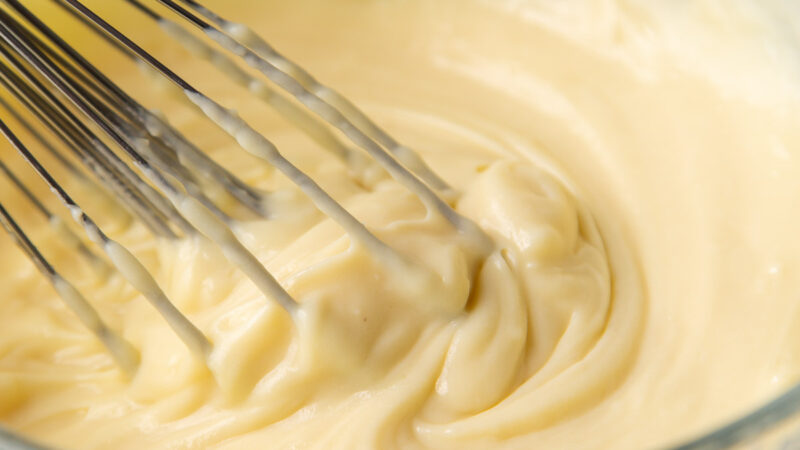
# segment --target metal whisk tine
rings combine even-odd
[[[45,149],[60,165],[66,169],[73,178],[77,180],[93,194],[107,200],[106,204],[114,206],[114,215],[123,221],[127,221],[131,219],[127,208],[119,207],[120,205],[107,186],[103,186],[98,184],[68,158],[56,145],[47,138],[14,107],[1,97],[0,99],[0,105],[39,145],[39,147]],[[39,112],[27,107],[28,111],[33,113],[39,121],[44,123],[44,119]],[[94,265],[101,271],[103,271],[102,265],[98,263]],[[12,180],[15,184],[19,184],[16,181]]]
[[[173,148],[181,162],[191,167],[220,185],[235,198],[252,211],[264,217],[270,216],[269,198],[249,186],[205,154],[166,121],[145,108],[85,59],[47,26],[16,0],[3,0],[29,21],[35,28],[41,32],[94,80],[93,86],[101,88],[113,97],[129,119],[139,124],[153,136],[157,136],[169,147]],[[132,60],[139,61],[136,55],[111,37],[96,25],[59,0],[53,0],[59,5]]]
[[[51,283],[70,309],[77,315],[79,319],[105,346],[122,369],[128,374],[132,374],[138,365],[139,356],[134,347],[106,325],[97,312],[71,283],[61,276],[41,253],[14,219],[2,203],[0,203],[0,221],[3,226],[40,271]],[[0,127],[7,130],[4,123],[0,122]]]
[[[206,205],[199,193],[192,189],[183,192],[167,180],[161,172],[152,166],[148,158],[138,150],[139,144],[130,141],[131,136],[122,134],[101,114],[96,110],[55,71],[51,64],[23,43],[18,41],[0,21],[0,34],[12,44],[32,64],[92,122],[96,124],[131,158],[133,162],[169,199],[182,214],[195,226],[214,241],[218,243],[228,257],[244,271],[267,296],[277,300],[287,311],[292,312],[296,309],[296,302],[261,264],[239,241],[227,225]],[[0,13],[0,18],[8,16]]]
[[[84,57],[18,0],[0,0],[9,8],[0,8],[0,84],[47,129],[137,218],[156,235],[174,238],[201,234],[209,238],[263,293],[297,319],[298,304],[251,252],[246,249],[230,226],[236,221],[204,192],[210,181],[266,219],[272,214],[272,194],[255,190],[213,160],[163,118],[146,108]],[[178,42],[208,60],[232,80],[250,90],[332,154],[343,160],[356,180],[373,168],[380,167],[422,200],[429,212],[437,212],[460,232],[485,251],[486,236],[471,222],[457,213],[436,193],[446,193],[450,188],[409,149],[397,143],[344,98],[320,84],[306,72],[278,54],[253,33],[218,17],[195,2],[181,1],[211,20],[214,26],[172,0],[157,0],[201,29],[211,40],[210,44],[138,0],[125,0],[144,13]],[[383,242],[313,180],[293,164],[270,141],[232,111],[214,101],[77,0],[54,0],[137,63],[144,62],[179,87],[198,110],[234,138],[243,149],[271,164],[311,199],[318,209],[340,225],[352,238],[393,268],[436,282],[434,274],[412,263]],[[60,200],[91,241],[99,247],[117,270],[154,306],[184,343],[199,357],[207,361],[213,346],[204,334],[176,308],[153,277],[133,254],[107,235],[6,125],[0,120],[0,131]],[[100,324],[99,317],[67,282],[52,269],[4,207],[0,212],[4,225],[65,299],[123,364],[129,364],[119,355],[127,352],[110,343],[116,335]],[[56,218],[26,187],[1,159],[0,168],[46,218]],[[280,89],[275,89],[239,66],[238,58],[259,71]],[[69,169],[72,163],[51,146],[43,143]],[[81,252],[104,262],[76,238]],[[350,141],[343,141],[331,127],[338,129]],[[5,101],[0,105],[18,117]],[[281,89],[295,99],[277,93]],[[31,124],[22,127],[36,132]]]
[[[168,176],[178,179],[187,188],[185,193],[167,180],[167,176],[151,163],[155,158],[150,145],[155,141],[133,130],[133,126],[104,105],[71,79],[26,40],[27,36],[12,24],[14,20],[0,10],[0,37],[6,42],[72,103],[89,122],[99,127],[168,198],[181,212],[221,246],[226,254],[270,297],[276,300],[291,313],[296,308],[294,300],[266,270],[255,257],[244,248],[227,226],[205,202],[201,192],[190,184],[180,171],[173,171],[169,163],[161,159],[164,169],[170,172]],[[177,311],[151,276],[129,252],[107,237],[54,182],[37,162],[35,167],[73,212],[76,219],[80,219],[91,239],[103,248],[119,270],[152,302],[188,346],[203,358],[208,356],[211,346],[202,333]],[[36,161],[29,152],[20,150],[33,166]],[[108,158],[114,156],[110,154],[101,156]]]
[[[29,164],[42,178],[69,210],[73,217],[84,229],[89,238],[100,246],[119,271],[151,302],[188,346],[204,359],[210,351],[210,344],[203,334],[184,316],[177,310],[142,264],[128,251],[114,240],[110,239],[56,181],[38,160],[21,142],[5,124],[0,121],[0,130]],[[77,96],[40,58],[29,46],[20,41],[20,36],[14,34],[14,27],[9,25],[13,20],[5,12],[0,10],[0,36],[2,40],[19,53],[46,78],[54,84],[85,113],[93,113]],[[55,284],[58,292],[68,301],[76,294],[60,282]],[[22,87],[22,79],[9,77],[7,80],[8,86]],[[109,126],[106,122],[98,121],[99,126]],[[36,261],[40,260],[38,256],[29,252]],[[61,109],[65,116],[70,112],[65,109]],[[36,78],[30,75],[29,82],[33,82]],[[11,57],[5,52],[6,58]],[[21,65],[18,69],[25,70]],[[74,121],[79,122],[73,115]]]
[[[4,122],[0,121],[0,131],[19,153],[45,182],[68,209],[76,222],[82,226],[90,239],[100,246],[119,271],[152,303],[187,346],[203,358],[209,354],[211,346],[204,334],[175,308],[153,278],[136,257],[114,240],[108,237],[95,222],[83,210],[9,128]],[[54,283],[55,288],[65,301],[69,301],[77,294],[62,284]],[[31,257],[38,266],[44,259],[38,252]],[[43,268],[47,276],[51,278],[54,271],[49,265]],[[0,20],[0,35],[5,39],[7,30]],[[16,239],[19,234],[15,230],[20,227],[11,227],[11,233]],[[89,328],[94,330],[97,325],[93,323]],[[106,336],[110,332],[106,330],[101,336]]]
[[[406,265],[405,261],[375,236],[360,222],[348,212],[314,181],[283,156],[273,144],[230,110],[226,109],[199,91],[157,59],[137,45],[126,36],[76,0],[65,0],[73,7],[151,65],[159,72],[183,89],[188,98],[200,108],[206,115],[237,140],[242,147],[252,154],[263,159],[279,170],[311,198],[318,208],[338,223],[355,239],[377,254],[384,255],[387,259],[401,265]],[[215,234],[213,229],[205,229],[204,234]]]
[[[17,30],[32,41],[62,68],[67,70],[72,76],[62,74],[64,80],[102,116],[108,120],[109,125],[113,126],[120,135],[125,136],[128,141],[134,142],[136,149],[150,158],[147,159],[163,172],[168,173],[175,177],[184,188],[195,196],[208,208],[224,221],[230,221],[229,217],[212,203],[202,192],[194,176],[180,163],[179,158],[175,151],[164,143],[160,137],[154,137],[150,135],[142,124],[132,119],[128,109],[104,90],[100,88],[69,62],[64,59],[33,35],[25,30]],[[171,218],[185,231],[192,232],[191,226],[171,208]]]
[[[54,62],[50,60],[38,48],[36,38],[10,19],[6,24],[9,43],[36,72],[45,78],[80,111],[89,116],[90,122],[102,129],[130,156],[144,173],[151,169],[141,156],[119,136],[120,118],[73,79]],[[96,145],[96,148],[106,160],[111,165],[130,181],[161,215],[180,228],[184,233],[191,234],[194,230],[160,193],[145,183],[106,145]],[[1,12],[0,16],[10,17]]]
[[[177,0],[196,12],[260,56],[264,58],[293,78],[306,89],[328,102],[361,131],[387,149],[415,174],[437,191],[446,192],[451,189],[413,150],[401,144],[375,123],[355,105],[336,91],[322,84],[298,64],[278,52],[260,36],[245,24],[229,21],[194,0]],[[212,29],[172,0],[158,0],[162,3],[204,31]]]
[[[104,259],[98,256],[83,243],[82,239],[61,221],[60,217],[52,213],[44,204],[1,159],[0,161],[0,170],[6,177],[23,195],[47,221],[55,233],[57,233],[62,243],[71,248],[77,249],[88,261],[93,269],[97,271],[99,275],[104,276],[108,275],[110,268]]]
[[[167,224],[161,208],[156,207],[152,201],[160,196],[127,166],[66,107],[5,45],[0,45],[0,53],[15,68],[22,78],[16,74],[5,64],[0,64],[0,81],[19,99],[29,107],[46,117],[45,122],[62,137],[85,163],[99,175],[100,179],[116,192],[148,227],[157,234],[174,238],[174,233]],[[0,17],[8,17],[1,9]]]
[[[114,192],[127,208],[135,213],[143,223],[156,233],[160,230],[169,230],[159,220],[154,211],[147,209],[146,200],[134,193],[109,165],[102,160],[96,159],[89,151],[91,144],[86,140],[62,118],[36,93],[23,84],[4,64],[0,64],[0,83],[10,91],[43,123],[57,135],[108,188],[112,192]]]
[[[413,193],[432,211],[436,211],[460,231],[482,240],[482,246],[488,246],[488,237],[473,223],[459,214],[437,195],[431,187],[419,178],[420,174],[429,178],[429,183],[445,188],[441,181],[413,151],[398,144],[341,96],[317,83],[310,75],[295,64],[282,57],[264,41],[251,33],[246,34],[268,57],[260,55],[243,44],[236,38],[218,29],[171,0],[157,0],[194,25],[200,28],[210,39],[242,59],[296,99],[324,121],[340,131],[377,161],[389,174]],[[349,114],[356,113],[355,119],[363,126],[387,139],[388,147],[397,153],[393,154],[371,137],[353,122],[353,118],[344,113],[316,93],[312,89],[331,94],[337,102],[350,105]],[[288,73],[276,64],[288,65],[294,73]],[[194,94],[171,76],[165,73],[170,78],[190,94]],[[295,73],[303,76],[304,83],[294,77]],[[64,0],[72,4],[81,4],[76,0]],[[409,165],[412,169],[407,169],[398,159]]]
[[[348,165],[352,175],[364,184],[370,183],[370,169],[373,164],[360,152],[348,147],[323,124],[306,111],[293,103],[263,82],[239,67],[233,59],[193,35],[178,24],[165,18],[138,0],[125,0],[158,24],[161,29],[194,55],[208,61],[232,81],[250,91],[253,96],[269,105],[281,116],[305,134],[322,148],[328,151]]]
[[[0,106],[12,117],[39,143],[41,147],[45,149],[64,167],[69,171],[71,175],[79,179],[83,182],[91,183],[91,179],[85,176],[87,175],[74,164],[52,143],[38,132],[30,122],[25,118],[13,107],[5,100],[0,97]]]
[[[99,185],[82,170],[69,159],[56,145],[47,138],[38,130],[14,107],[5,100],[0,97],[0,106],[39,144],[40,148],[44,149],[62,166],[66,169],[73,178],[77,180],[93,194],[107,200],[106,204],[115,206],[114,214],[119,219],[126,221],[131,219],[127,208],[123,207],[115,207],[120,205],[107,186]],[[39,121],[44,123],[44,119],[38,111],[27,108],[28,111],[33,113]],[[77,154],[74,150],[72,154]],[[47,127],[52,132],[53,130]]]
[[[374,174],[369,173],[369,161],[358,152],[354,151],[341,142],[333,133],[306,112],[240,68],[227,56],[192,35],[173,22],[167,20],[137,0],[125,0],[157,22],[165,32],[176,39],[193,54],[211,61],[233,81],[249,90],[256,97],[270,105],[283,117],[303,132],[319,145],[344,161],[351,170],[353,176],[363,183],[369,183],[369,177]],[[52,0],[86,25],[98,35],[135,61],[147,63],[146,61],[111,37],[106,31],[71,7],[63,0]],[[241,190],[243,184],[234,177],[218,167],[212,167],[213,172],[208,174],[218,180],[227,181],[237,189]],[[194,156],[203,153],[194,149],[187,154]],[[184,142],[172,142],[173,145],[182,146]],[[242,199],[240,194],[237,198],[246,203],[249,199]],[[248,192],[250,199],[255,196]],[[260,204],[266,204],[265,199]]]

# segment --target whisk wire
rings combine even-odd
[[[0,84],[62,143],[116,199],[158,237],[175,238],[200,234],[209,238],[268,298],[275,301],[297,320],[298,303],[253,254],[241,242],[232,228],[238,222],[204,193],[205,183],[215,183],[246,207],[266,219],[273,214],[273,193],[254,189],[212,159],[162,117],[143,106],[17,0],[1,0],[15,15],[0,7]],[[246,26],[225,20],[193,0],[158,0],[162,5],[201,30],[207,39],[200,39],[178,23],[170,21],[139,0],[124,0],[156,23],[168,35],[196,55],[208,60],[232,81],[248,89],[323,148],[344,162],[351,176],[366,181],[369,174],[386,172],[420,199],[430,213],[439,214],[460,233],[471,238],[483,252],[490,245],[485,233],[440,198],[453,190],[427,166],[415,152],[396,141],[344,97],[320,83],[297,64],[285,58]],[[244,150],[266,161],[309,197],[317,208],[337,223],[356,241],[393,269],[403,270],[410,276],[421,274],[429,281],[439,282],[431,271],[412,263],[387,245],[304,172],[287,159],[272,142],[236,114],[210,98],[78,0],[53,0],[136,63],[145,64],[179,87],[189,102],[238,142]],[[188,348],[207,362],[213,346],[203,332],[175,307],[151,273],[131,252],[107,235],[5,124],[0,121],[0,131],[67,208],[73,218],[122,275],[151,303]],[[52,268],[1,204],[2,223],[60,294],[127,370],[132,367],[131,348],[99,320],[99,316],[78,292]],[[1,160],[0,169],[47,218],[56,218]],[[45,140],[37,139],[69,170],[85,178],[82,171]],[[37,132],[3,99],[0,104],[29,131]],[[80,252],[104,262],[76,238]],[[238,66],[243,62],[255,70],[257,77]],[[277,90],[258,78],[264,75]]]
[[[229,35],[219,30],[171,0],[157,0],[199,28],[212,40],[239,57],[252,67],[260,72],[295,98],[324,121],[340,131],[371,156],[393,177],[423,201],[431,209],[437,211],[457,228],[479,237],[483,237],[483,233],[450,207],[427,185],[412,172],[405,167],[380,145],[366,134],[338,109],[310,90],[295,78],[265,58],[256,53]],[[193,95],[193,89],[186,89],[187,84],[173,73],[162,72],[174,82]],[[80,3],[76,0],[64,0],[71,4]],[[420,160],[415,165],[421,168],[424,164]],[[401,155],[408,157],[413,153],[405,152]],[[155,66],[160,72],[162,64]]]
[[[8,19],[0,22],[0,31],[11,47],[44,77],[79,110],[114,141],[133,161],[138,168],[160,188],[175,189],[161,174],[151,168],[146,159],[135,150],[119,133],[106,117],[99,113],[96,107],[89,101],[81,95],[81,89],[70,83],[67,76],[33,46],[25,42],[18,33],[18,27],[10,26],[13,22],[5,12],[0,11],[0,18]],[[139,178],[111,149],[104,145],[97,145],[96,149],[100,151],[103,157],[122,173],[132,179],[141,194],[146,197],[159,212],[180,226],[185,231],[191,234],[192,228],[177,212],[162,195]],[[100,140],[95,137],[95,141],[99,144]]]
[[[67,208],[76,222],[82,226],[91,240],[101,247],[116,267],[153,305],[164,317],[176,333],[183,339],[187,346],[205,358],[210,351],[210,344],[203,334],[184,316],[175,308],[143,265],[128,251],[114,240],[110,239],[73,199],[8,127],[4,122],[0,121],[0,131],[12,145],[46,183]],[[0,22],[0,34],[5,38],[6,29]],[[58,292],[63,296],[66,291],[62,290]]]
[[[49,104],[45,99],[27,85],[4,64],[0,64],[0,83],[11,92],[52,131],[57,134],[80,159],[127,205],[148,228],[157,234],[169,236],[175,236],[163,223],[154,207],[150,206],[148,201],[131,188],[127,182],[117,171],[104,160],[96,156],[92,151],[94,147],[85,136]],[[4,48],[0,45],[0,53],[7,56]]]
[[[0,106],[12,117],[38,142],[41,147],[45,149],[64,167],[69,171],[71,175],[79,179],[83,182],[90,182],[90,180],[82,171],[57,149],[55,145],[48,140],[39,132],[13,107],[4,99],[0,97]]]
[[[166,19],[138,0],[125,0],[156,22],[164,31],[194,55],[208,61],[235,83],[249,90],[253,95],[272,107],[275,111],[319,145],[343,161],[355,176],[368,185],[371,181],[369,160],[359,152],[347,146],[340,140],[322,123],[301,107],[297,106],[263,82],[242,69],[226,54],[206,43],[176,23]]]
[[[55,128],[65,130],[65,133],[58,133],[73,144],[71,148],[82,156],[87,165],[100,173],[103,180],[124,199],[150,229],[162,236],[176,237],[165,221],[163,210],[165,206],[158,207],[153,201],[161,197],[126,165],[98,138],[35,76],[23,64],[5,45],[0,45],[0,53],[30,84],[26,84],[5,65],[0,65],[0,71],[5,79],[4,84],[19,98],[34,99],[31,106],[45,113],[54,124]],[[8,17],[1,9],[0,18]],[[6,33],[11,32],[4,26]]]
[[[146,157],[137,150],[137,145],[130,143],[130,136],[125,136],[93,105],[81,96],[80,90],[70,85],[52,64],[23,43],[20,43],[13,35],[7,37],[29,62],[37,67],[47,79],[93,122],[99,126],[133,161],[136,166],[159,188],[190,222],[222,247],[224,253],[246,273],[268,296],[275,299],[290,312],[294,310],[296,302],[292,298],[245,247],[237,239],[224,222],[220,223],[214,212],[204,205],[204,198],[190,184],[186,184],[188,196],[169,182],[161,172],[152,166]],[[154,287],[150,290],[152,297],[162,303],[169,303],[161,290]],[[2,30],[7,28],[0,24],[0,34],[6,35]]]
[[[93,268],[98,271],[101,275],[107,275],[109,268],[105,261],[89,249],[74,232],[63,224],[58,216],[52,213],[42,202],[3,161],[0,160],[0,170],[6,177],[23,195],[46,220],[53,229],[60,234],[64,243],[78,250],[81,254],[87,258]]]
[[[194,103],[213,121],[229,134],[235,138],[243,148],[252,154],[265,160],[280,171],[311,198],[312,202],[322,211],[338,223],[355,239],[360,242],[376,254],[382,255],[395,264],[405,266],[406,262],[390,248],[376,237],[359,221],[348,212],[314,181],[283,156],[271,142],[231,111],[226,109],[210,98],[199,91],[186,81],[107,22],[76,0],[64,0],[116,39],[181,88],[190,100]]]
[[[138,364],[138,354],[132,345],[118,335],[108,327],[95,310],[75,287],[59,274],[33,243],[7,210],[4,205],[0,202],[0,222],[19,246],[29,257],[40,272],[48,279],[70,309],[76,314],[79,319],[106,347],[123,370],[128,374],[132,374]],[[0,126],[4,134],[8,131],[4,123],[0,121]]]
[[[350,101],[336,91],[322,84],[301,66],[281,54],[245,24],[229,21],[194,0],[179,0],[184,4],[238,40],[243,45],[281,69],[295,79],[306,89],[324,99],[337,109],[363,132],[386,148],[408,168],[437,191],[445,193],[451,189],[445,181],[441,178],[411,149],[401,144],[373,121]],[[203,30],[212,29],[200,19],[170,0],[161,2]]]
[[[111,104],[120,108],[131,121],[138,124],[149,132],[151,136],[157,136],[177,153],[182,162],[188,162],[195,168],[218,182],[235,198],[254,212],[264,217],[268,215],[268,200],[260,193],[254,190],[207,156],[165,121],[149,111],[106,76],[19,2],[15,0],[3,0],[28,21],[36,29],[42,33],[96,82],[85,82],[94,89],[106,92]],[[131,59],[137,58],[132,52],[110,37],[93,23],[59,0],[55,0],[57,4],[86,24],[101,37]]]

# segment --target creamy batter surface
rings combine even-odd
[[[191,53],[134,10],[109,2],[88,3],[206,94],[237,112],[415,269],[389,262],[324,214],[281,173],[245,151],[174,88],[157,82],[46,2],[30,5],[146,106],[157,109],[218,162],[269,196],[270,220],[257,219],[218,191],[209,194],[236,218],[235,233],[300,305],[292,316],[224,257],[222,249],[204,236],[174,241],[153,237],[141,224],[123,218],[111,203],[45,161],[110,236],[127,246],[149,269],[168,297],[211,341],[207,363],[192,353],[148,302],[121,275],[97,276],[4,180],[1,198],[57,267],[140,354],[139,369],[128,378],[6,236],[0,244],[0,425],[58,448],[459,448],[660,448],[703,433],[754,408],[798,381],[800,370],[800,211],[800,7],[792,1],[702,0],[697,2],[482,0],[207,1],[227,18],[248,23],[283,53],[350,98],[401,142],[416,150],[451,187],[443,198],[491,237],[491,249],[483,248],[367,159],[341,135],[313,140],[267,106],[283,102],[260,88],[237,86],[213,65]],[[67,221],[69,216],[6,144],[1,155]],[[339,156],[350,151],[360,156],[358,170],[347,167]]]

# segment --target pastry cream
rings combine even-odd
[[[207,193],[235,218],[232,234],[196,202],[173,196],[177,206],[205,235],[176,240],[156,237],[99,193],[42,158],[103,230],[133,253],[113,246],[115,258],[136,282],[139,260],[155,278],[149,294],[166,296],[209,339],[209,348],[194,353],[121,273],[103,277],[3,180],[1,199],[61,273],[139,354],[139,367],[129,377],[7,237],[0,244],[0,425],[58,448],[642,448],[675,444],[747,412],[796,382],[800,373],[800,240],[792,238],[800,223],[800,159],[800,8],[787,1],[656,2],[617,0],[554,2],[531,0],[378,0],[231,2],[207,1],[225,17],[249,24],[274,46],[353,101],[401,143],[367,132],[430,184],[459,214],[450,214],[409,180],[396,181],[340,133],[307,122],[309,115],[250,69],[237,71],[184,35],[186,47],[166,36],[181,36],[167,24],[160,28],[123,4],[88,3],[222,107],[235,109],[244,122],[198,97],[190,98],[251,151],[283,166],[284,174],[245,151],[178,91],[151,78],[47,3],[31,5],[112,78],[166,118],[218,162],[264,193],[267,220],[258,218],[218,190]],[[1,156],[57,212],[69,215],[6,145]],[[306,181],[286,165],[302,170],[347,211],[340,211],[306,182],[301,190],[288,180]],[[242,28],[232,32],[259,53],[258,43]],[[280,285],[274,285],[246,253],[254,254]],[[402,145],[415,149],[439,178]],[[330,91],[310,89],[328,100]]]

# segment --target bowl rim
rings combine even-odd
[[[711,450],[724,449],[747,441],[777,426],[800,410],[800,382],[752,411],[703,435],[688,440],[676,446],[668,447],[673,450]],[[47,450],[49,449],[0,426],[0,450]],[[800,442],[800,427],[795,438]]]
[[[707,433],[691,439],[670,449],[675,450],[709,450],[724,449],[757,437],[761,434],[772,429],[777,426],[800,410],[800,382],[759,407]],[[796,439],[800,439],[799,434]]]

